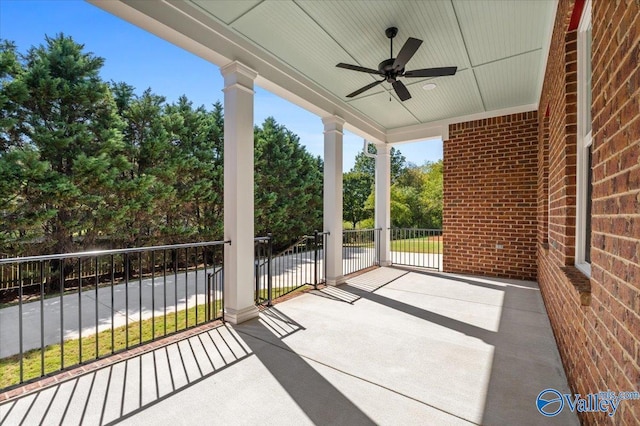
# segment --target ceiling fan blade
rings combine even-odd
[[[422,43],[422,40],[417,39],[409,37],[401,49],[396,58],[394,62],[393,67],[396,71],[402,70],[406,64],[413,56]]]
[[[404,77],[428,77],[449,76],[453,75],[457,72],[457,67],[442,67],[440,68],[435,68],[423,69],[407,71],[401,75]]]
[[[377,81],[367,85],[347,95],[348,99],[356,96],[372,88],[386,80],[382,79],[384,80]]]
[[[400,99],[401,101],[405,101],[411,98],[411,96],[408,90],[404,84],[401,81],[397,80],[396,81],[392,83],[392,85],[396,93]]]
[[[384,75],[384,74],[377,70],[372,69],[349,64],[342,63],[338,63],[335,67],[351,70],[368,73],[373,74]]]

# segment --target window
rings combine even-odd
[[[576,267],[586,275],[590,277],[591,267],[591,209],[592,187],[592,128],[591,105],[592,101],[591,82],[592,75],[591,62],[592,40],[591,11],[591,0],[585,2],[578,30],[578,48],[577,57],[578,61],[577,86],[578,115],[577,119],[578,123],[577,153],[576,232]]]

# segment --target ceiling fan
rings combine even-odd
[[[418,39],[409,37],[401,49],[396,58],[393,57],[393,39],[397,34],[399,30],[395,27],[390,27],[385,30],[386,36],[390,39],[391,49],[390,59],[385,60],[380,63],[377,70],[349,64],[341,63],[337,64],[336,67],[382,76],[384,78],[363,87],[347,95],[348,98],[352,98],[380,84],[385,81],[391,83],[396,93],[402,102],[411,98],[409,91],[398,77],[416,78],[417,77],[429,77],[450,76],[456,73],[458,67],[446,67],[422,69],[409,71],[405,71],[405,65],[413,56],[423,41]]]

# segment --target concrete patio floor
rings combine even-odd
[[[566,409],[554,418],[545,418],[535,409],[536,397],[543,389],[554,388],[565,394],[569,390],[537,284],[529,282],[410,271],[396,268],[380,268],[350,279],[345,285],[303,294],[260,313],[260,318],[238,326],[221,326],[12,400],[0,405],[0,423],[5,424],[193,424],[360,424],[578,424],[577,418]]]

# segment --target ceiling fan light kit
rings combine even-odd
[[[378,65],[378,70],[349,64],[341,63],[337,64],[336,67],[376,75],[383,77],[382,79],[369,84],[347,95],[348,98],[352,98],[386,81],[391,84],[395,92],[401,101],[406,101],[412,97],[405,85],[397,78],[402,77],[408,78],[450,76],[455,74],[457,70],[456,66],[451,67],[431,68],[405,71],[405,66],[409,60],[413,57],[423,41],[415,38],[409,37],[399,52],[396,58],[393,57],[393,39],[397,34],[399,30],[395,27],[386,28],[385,34],[390,40],[390,58],[383,61]],[[434,88],[435,84],[431,88],[423,87],[427,90]]]

